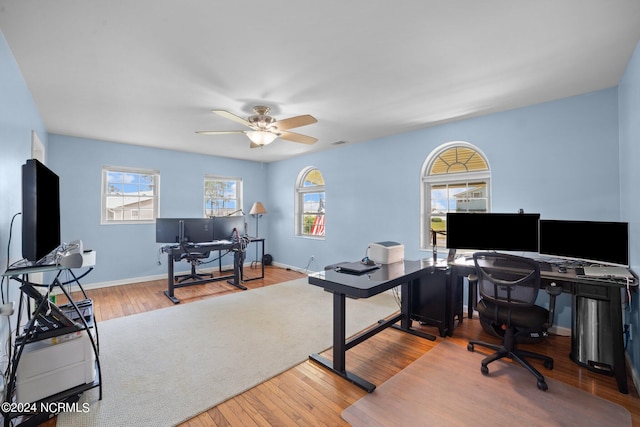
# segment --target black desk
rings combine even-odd
[[[619,391],[626,394],[628,389],[624,350],[621,289],[626,286],[626,282],[609,279],[601,279],[587,278],[577,274],[575,268],[567,268],[566,273],[560,273],[556,265],[551,264],[551,270],[541,270],[541,284],[543,288],[552,283],[562,288],[562,292],[573,294],[573,309],[574,324],[572,328],[572,351],[570,357],[575,362],[595,372],[608,374],[608,372],[595,365],[584,364],[576,360],[575,354],[576,336],[576,318],[582,314],[576,312],[579,305],[576,301],[585,299],[596,302],[605,302],[610,309],[609,324],[597,325],[603,328],[608,328],[612,347],[613,363],[611,375],[615,376]],[[452,280],[461,280],[470,273],[476,270],[472,259],[460,258],[451,264],[452,272]],[[477,286],[470,285],[468,291],[468,317],[472,318],[474,308],[477,302]]]
[[[446,268],[446,264],[436,265],[431,258],[420,261],[407,261],[381,266],[381,268],[361,275],[355,275],[328,270],[310,274],[308,280],[310,284],[321,287],[333,293],[333,362],[317,354],[311,354],[309,358],[369,392],[375,390],[375,385],[346,370],[346,351],[362,342],[388,327],[393,326],[406,332],[435,341],[435,337],[412,329],[410,316],[411,298],[411,284],[423,277],[436,268]],[[401,286],[402,299],[400,313],[387,320],[381,320],[377,325],[346,341],[346,316],[345,309],[346,297],[361,298],[368,298],[397,286]],[[400,322],[400,327],[395,326],[396,322]]]
[[[164,293],[175,305],[181,301],[174,295],[174,290],[177,288],[196,285],[216,281],[227,280],[228,283],[243,290],[248,289],[242,285],[243,281],[255,280],[264,278],[264,266],[262,266],[262,276],[245,279],[243,273],[244,248],[241,248],[237,242],[221,241],[216,242],[208,242],[196,244],[180,245],[168,245],[161,248],[163,252],[167,254],[168,288]],[[223,275],[217,277],[199,280],[193,280],[177,284],[175,283],[174,270],[174,262],[181,260],[181,255],[187,252],[187,248],[194,251],[210,252],[233,251],[234,259],[234,266],[231,274]],[[264,238],[260,238],[248,237],[249,243],[255,242],[262,244],[262,251],[264,255]],[[218,263],[221,271],[221,259]]]

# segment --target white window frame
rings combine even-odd
[[[422,167],[420,177],[421,181],[420,202],[421,209],[420,216],[420,246],[422,250],[433,250],[430,221],[431,215],[431,189],[432,185],[440,185],[447,184],[456,185],[481,181],[486,183],[487,212],[491,212],[491,168],[486,155],[477,147],[465,141],[453,141],[441,145],[432,151],[426,159]],[[483,158],[487,165],[488,169],[482,171],[460,172],[437,175],[429,175],[429,172],[440,155],[453,147],[461,147],[470,149],[475,151]]]
[[[103,165],[102,170],[101,197],[101,225],[114,224],[131,224],[154,223],[156,218],[160,216],[159,208],[160,182],[160,173],[158,170],[117,166]],[[152,177],[151,192],[138,191],[129,193],[125,192],[120,196],[107,191],[110,173],[117,173],[127,175],[143,175]],[[138,220],[132,217],[125,219],[114,219],[109,216],[109,212],[114,212],[118,210],[113,207],[123,206],[126,204],[114,205],[114,200],[119,197],[126,199],[130,199],[134,204],[136,197],[138,206],[127,210],[121,209],[124,216],[126,211],[132,212],[136,211]],[[140,204],[151,201],[150,209],[147,207],[141,207]],[[146,217],[140,213],[151,210],[151,215]],[[126,177],[122,182],[116,184],[126,185]]]
[[[243,215],[243,182],[242,177],[233,177],[208,174],[204,176],[203,187],[203,217],[238,215]],[[208,201],[212,198],[207,195],[207,182],[211,181],[218,181],[226,183],[235,183],[235,197],[228,199],[223,197],[217,200],[233,200],[235,206],[228,208],[220,208],[215,211],[208,209]]]
[[[323,208],[326,209],[326,190],[325,185],[319,185],[307,187],[304,186],[304,181],[308,174],[315,170],[316,170],[324,177],[323,173],[316,167],[310,166],[303,169],[299,174],[296,181],[294,210],[295,226],[295,235],[299,237],[314,239],[325,240],[326,232],[321,235],[316,235],[309,233],[304,233],[305,210],[304,207],[304,196],[311,193],[323,193],[322,204]],[[322,226],[324,231],[324,229],[326,222],[326,211],[324,211],[325,219]]]

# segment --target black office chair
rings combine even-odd
[[[548,389],[544,376],[525,359],[526,357],[542,360],[546,369],[553,369],[553,359],[547,356],[517,348],[517,342],[534,342],[543,340],[553,320],[553,312],[555,305],[555,296],[561,292],[561,288],[550,287],[551,302],[548,310],[535,304],[541,282],[539,265],[535,260],[507,254],[488,252],[474,253],[474,260],[476,268],[477,282],[481,299],[476,306],[483,328],[489,333],[502,338],[502,344],[498,345],[470,339],[467,349],[473,352],[476,344],[495,350],[493,354],[486,357],[481,363],[481,372],[485,375],[489,373],[488,364],[496,360],[506,357],[518,362],[533,374],[537,379],[538,388],[544,391]]]
[[[202,264],[203,260],[208,258],[211,252],[203,252],[191,251],[186,248],[186,252],[181,255],[181,260],[185,260],[191,264],[191,273],[186,275],[175,276],[176,283],[180,283],[184,282],[188,280],[203,280],[207,277],[212,278],[215,276],[213,274],[209,273],[196,272],[196,267],[201,264]]]

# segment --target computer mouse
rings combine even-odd
[[[371,266],[375,265],[375,262],[367,257],[366,257],[361,260],[362,264],[366,265]]]
[[[567,272],[567,268],[563,266],[559,266],[558,268],[558,272],[561,273],[565,273]]]

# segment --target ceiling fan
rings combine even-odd
[[[317,142],[317,138],[288,131],[290,129],[316,123],[317,121],[312,115],[301,115],[282,120],[278,120],[268,115],[270,108],[266,106],[256,106],[252,108],[256,114],[245,119],[227,111],[223,110],[212,110],[212,112],[221,116],[233,120],[246,126],[252,130],[216,131],[199,131],[195,133],[206,135],[244,133],[251,141],[250,148],[262,147],[269,144],[279,137],[286,140],[306,144],[313,144]]]

